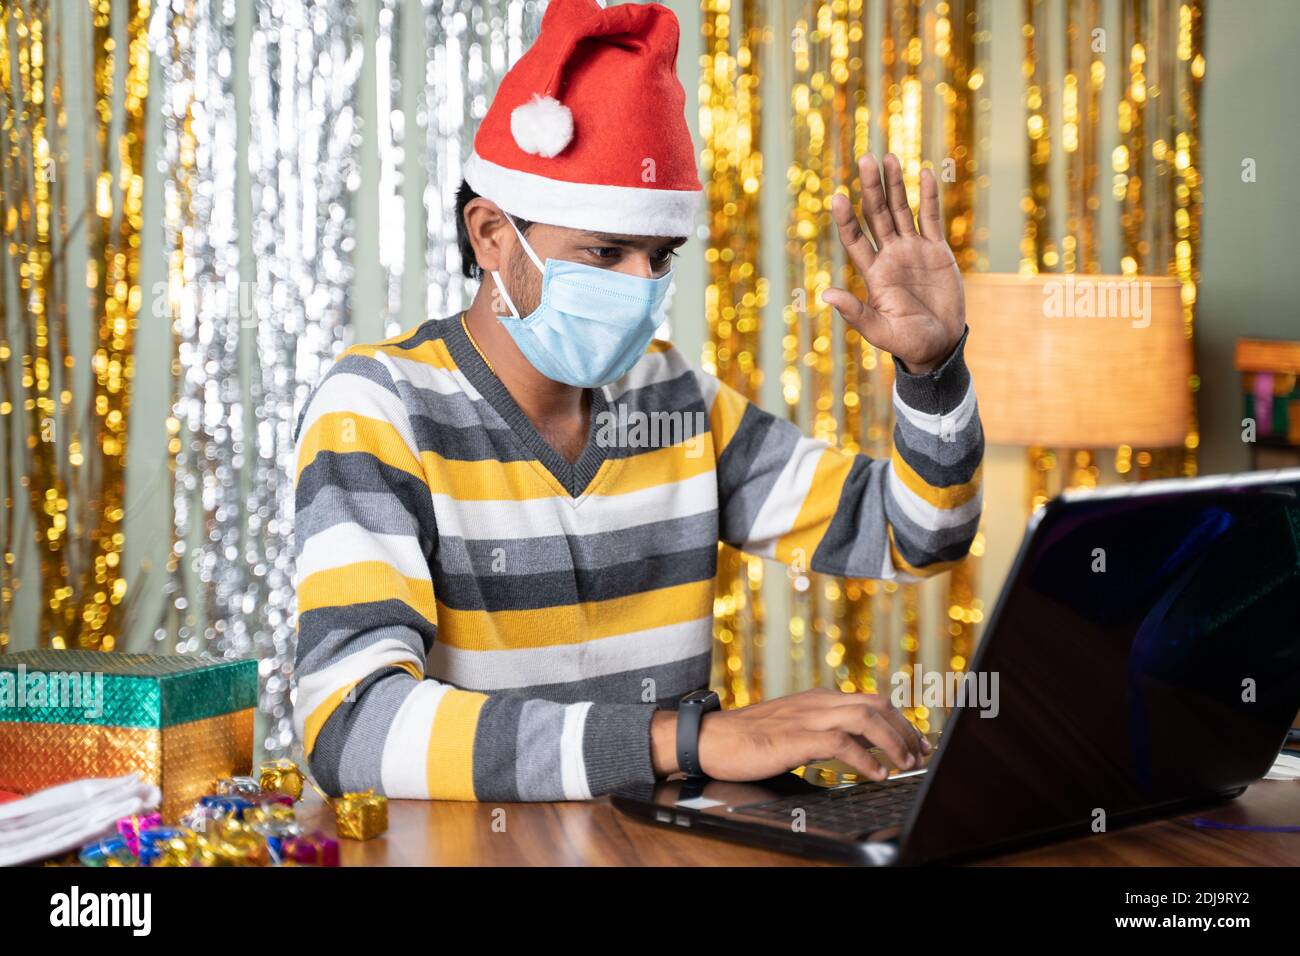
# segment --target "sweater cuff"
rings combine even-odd
[[[583,734],[583,752],[588,788],[593,797],[632,786],[653,784],[655,780],[651,758],[651,721],[657,707],[650,705],[593,703],[587,712]]]
[[[958,406],[965,397],[970,385],[970,374],[964,359],[964,347],[970,331],[968,325],[951,353],[938,367],[928,373],[916,374],[909,371],[903,361],[895,357],[895,385],[899,399],[910,408],[926,414],[946,414]]]

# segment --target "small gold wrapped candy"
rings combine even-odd
[[[262,790],[284,794],[296,801],[300,799],[303,791],[304,775],[301,769],[291,760],[283,758],[261,764],[259,781]]]
[[[149,866],[158,867],[187,867],[195,864],[198,850],[197,835],[186,828],[159,828],[157,838],[153,840],[147,852],[142,851],[142,855],[147,857]]]
[[[269,858],[265,840],[244,823],[236,820],[223,818],[212,823],[208,830],[200,839],[200,855],[205,865],[214,866],[267,866]]]
[[[334,801],[338,837],[359,840],[367,840],[384,833],[388,829],[387,797],[370,790],[361,793],[346,793]]]
[[[249,825],[254,825],[275,822],[284,822],[291,823],[296,821],[296,816],[293,807],[282,804],[265,804],[259,806],[255,806],[244,811],[242,821]]]
[[[159,846],[158,855],[150,865],[156,867],[188,867],[193,865],[197,850],[192,841],[173,840]]]

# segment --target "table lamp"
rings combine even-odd
[[[967,320],[971,330],[966,350],[987,442],[1019,445],[1093,449],[1125,445],[1150,448],[1183,445],[1191,414],[1192,349],[1185,329],[1179,282],[1171,277],[1056,274],[1022,275],[985,273],[964,275]]]

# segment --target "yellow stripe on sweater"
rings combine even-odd
[[[527,460],[504,462],[498,460],[472,461],[449,459],[431,451],[423,451],[421,456],[431,493],[445,495],[460,501],[499,500],[521,501],[557,497],[569,497],[569,493],[557,482],[547,482],[535,464]]]
[[[399,343],[406,341],[411,336],[405,334],[391,340],[374,345],[354,345],[343,354],[354,354],[372,358],[377,354],[382,353],[391,357],[424,364],[446,371],[455,371],[457,368],[444,341],[440,339],[426,341],[412,348],[401,348]],[[410,331],[413,335],[418,326]]]
[[[429,739],[427,757],[427,787],[430,798],[471,801],[476,799],[473,783],[473,754],[478,718],[487,699],[486,694],[449,688],[443,695],[438,705]]]
[[[697,442],[693,450],[685,444],[676,445],[645,452],[623,459],[623,472],[612,493],[620,495],[687,480],[716,469],[711,435],[703,434],[695,437]]]
[[[712,611],[714,580],[710,579],[647,591],[608,600],[525,610],[458,610],[438,602],[439,642],[449,647],[472,651],[532,648],[573,644],[696,620]]]
[[[457,501],[487,501],[491,500],[524,501],[558,497],[568,500],[571,494],[536,461],[463,460],[449,459],[431,451],[423,451],[421,458],[433,494],[445,495]],[[647,451],[622,459],[608,459],[591,483],[591,487],[600,488],[605,472],[616,462],[622,465],[623,472],[614,492],[621,495],[689,479],[714,470],[715,462],[711,434],[696,435],[694,447],[685,443]]]
[[[322,415],[312,423],[308,433],[301,438],[296,481],[320,452],[331,452],[343,454],[361,452],[373,455],[385,464],[424,479],[423,468],[397,429],[389,422],[348,412],[329,412]]]
[[[730,388],[725,383],[720,385],[710,410],[710,426],[714,441],[715,456],[720,457],[738,430],[745,411],[749,403],[740,393]]]
[[[409,578],[401,574],[398,569],[383,561],[363,561],[315,572],[301,581],[297,590],[299,614],[315,609],[377,602],[389,599],[399,600],[436,626],[438,620],[432,582],[426,579]]]
[[[978,466],[971,479],[967,483],[943,487],[933,486],[926,482],[899,453],[896,447],[890,457],[895,474],[907,488],[923,500],[940,509],[949,510],[959,507],[974,498],[980,488],[982,472],[982,463]]]
[[[808,570],[812,556],[825,534],[838,507],[842,489],[854,462],[854,456],[828,446],[821,453],[808,491],[788,532],[778,540],[775,550],[776,559],[787,564],[796,564],[804,570]]]

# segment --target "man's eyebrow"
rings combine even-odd
[[[581,231],[580,234],[584,240],[596,242],[603,245],[620,246],[642,246],[651,237],[604,233],[588,231]],[[661,244],[675,249],[685,243],[689,237],[666,237]]]

